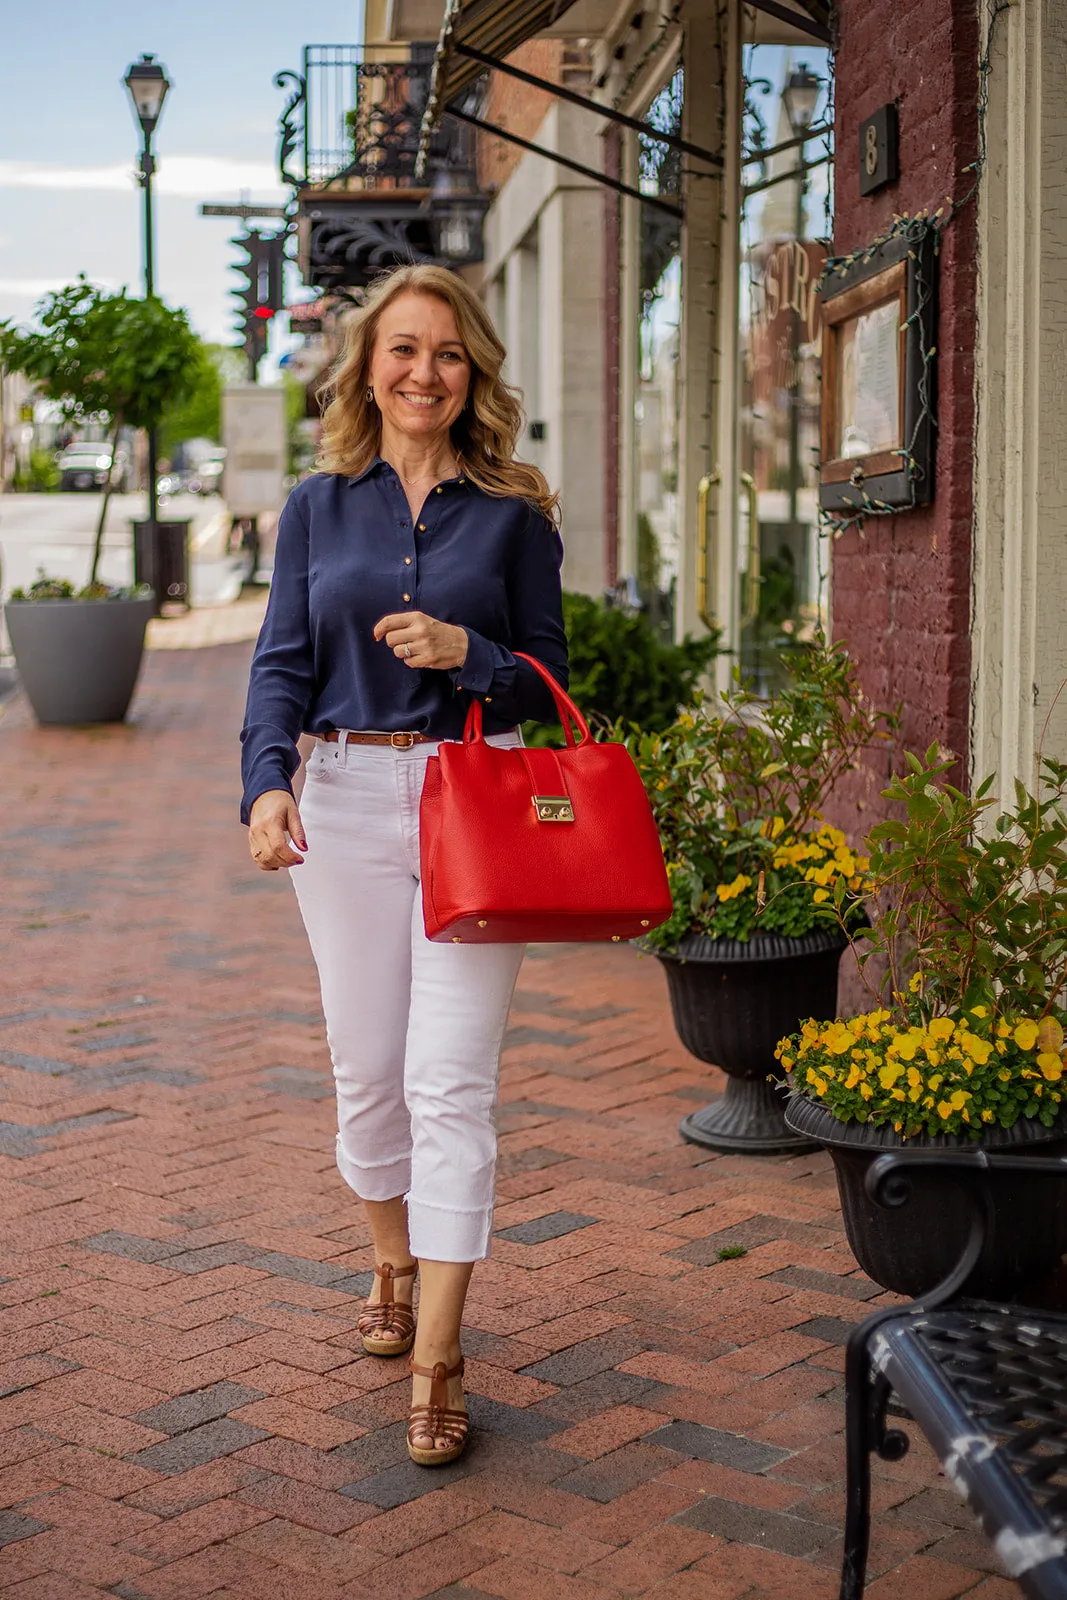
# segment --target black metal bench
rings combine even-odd
[[[971,1507],[1006,1572],[1035,1600],[1067,1600],[1067,1317],[1026,1307],[957,1298],[979,1258],[989,1221],[981,1187],[967,1182],[978,1170],[1067,1172],[1066,1161],[974,1151],[895,1151],[876,1158],[866,1178],[868,1194],[875,1203],[893,1207],[907,1202],[907,1169],[931,1164],[957,1175],[974,1202],[967,1248],[951,1274],[933,1290],[909,1305],[881,1309],[858,1325],[849,1339],[846,1363],[847,1504],[840,1600],[862,1600],[870,1534],[870,1457],[874,1453],[891,1462],[903,1458],[909,1439],[901,1429],[887,1425],[887,1404],[894,1394],[937,1453],[952,1484]]]

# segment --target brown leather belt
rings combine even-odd
[[[422,733],[404,731],[391,733],[381,732],[361,732],[347,731],[347,743],[365,745],[388,746],[397,749],[408,749],[417,744],[434,741]],[[316,736],[327,742],[339,742],[343,730],[332,729]]]

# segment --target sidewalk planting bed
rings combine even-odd
[[[363,1356],[355,1324],[371,1265],[368,1230],[333,1165],[333,1092],[314,972],[288,882],[253,871],[237,816],[237,734],[250,644],[150,653],[129,726],[38,730],[20,696],[0,708],[4,811],[0,1062],[0,1592],[25,1600],[200,1600],[423,1600],[606,1600],[654,1594],[668,1600],[829,1600],[836,1594],[844,1474],[843,1345],[851,1326],[885,1298],[858,1270],[845,1245],[828,1157],[737,1158],[682,1144],[676,1124],[725,1083],[676,1043],[660,966],[625,946],[535,947],[524,965],[505,1049],[500,1108],[501,1155],[493,1258],[475,1272],[464,1343],[475,1440],[460,1463],[427,1472],[406,1459],[406,1364]],[[903,1463],[876,1466],[870,1600],[1008,1600],[1015,1596],[919,1437]]]

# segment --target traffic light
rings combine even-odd
[[[245,280],[240,287],[231,291],[238,300],[236,328],[249,359],[250,374],[254,382],[258,363],[266,349],[267,323],[284,305],[283,265],[285,233],[264,236],[254,229],[230,241],[242,252],[243,258],[236,265]]]

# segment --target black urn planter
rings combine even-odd
[[[984,1128],[979,1142],[962,1135],[917,1135],[905,1141],[891,1128],[841,1122],[822,1105],[790,1092],[786,1102],[786,1121],[796,1134],[826,1147],[834,1164],[844,1224],[851,1250],[867,1276],[884,1288],[915,1299],[942,1281],[963,1256],[973,1207],[959,1180],[933,1168],[907,1171],[908,1201],[897,1209],[879,1206],[866,1194],[865,1177],[876,1156],[890,1149],[981,1149],[1049,1157],[1067,1154],[1067,1111],[1049,1129],[1038,1121],[1023,1120],[1009,1129]],[[977,1265],[961,1291],[980,1298],[1005,1300],[1055,1267],[1067,1249],[1067,1182],[1057,1174],[976,1171],[965,1181],[988,1187],[992,1223]]]
[[[804,1018],[836,1015],[838,965],[848,940],[838,930],[817,930],[798,938],[758,933],[746,942],[689,935],[672,951],[654,951],[666,972],[675,1027],[683,1044],[694,1055],[721,1068],[731,1079],[722,1097],[681,1120],[680,1132],[687,1141],[722,1151],[759,1154],[791,1153],[813,1148],[811,1138],[786,1126],[783,1098],[776,1084],[784,1075],[773,1053],[780,1039],[798,1029]]]
[[[120,721],[125,717],[134,690],[142,658],[146,625],[155,612],[155,599],[87,600],[64,599],[5,602],[4,615],[22,685],[39,723],[64,725]]]

